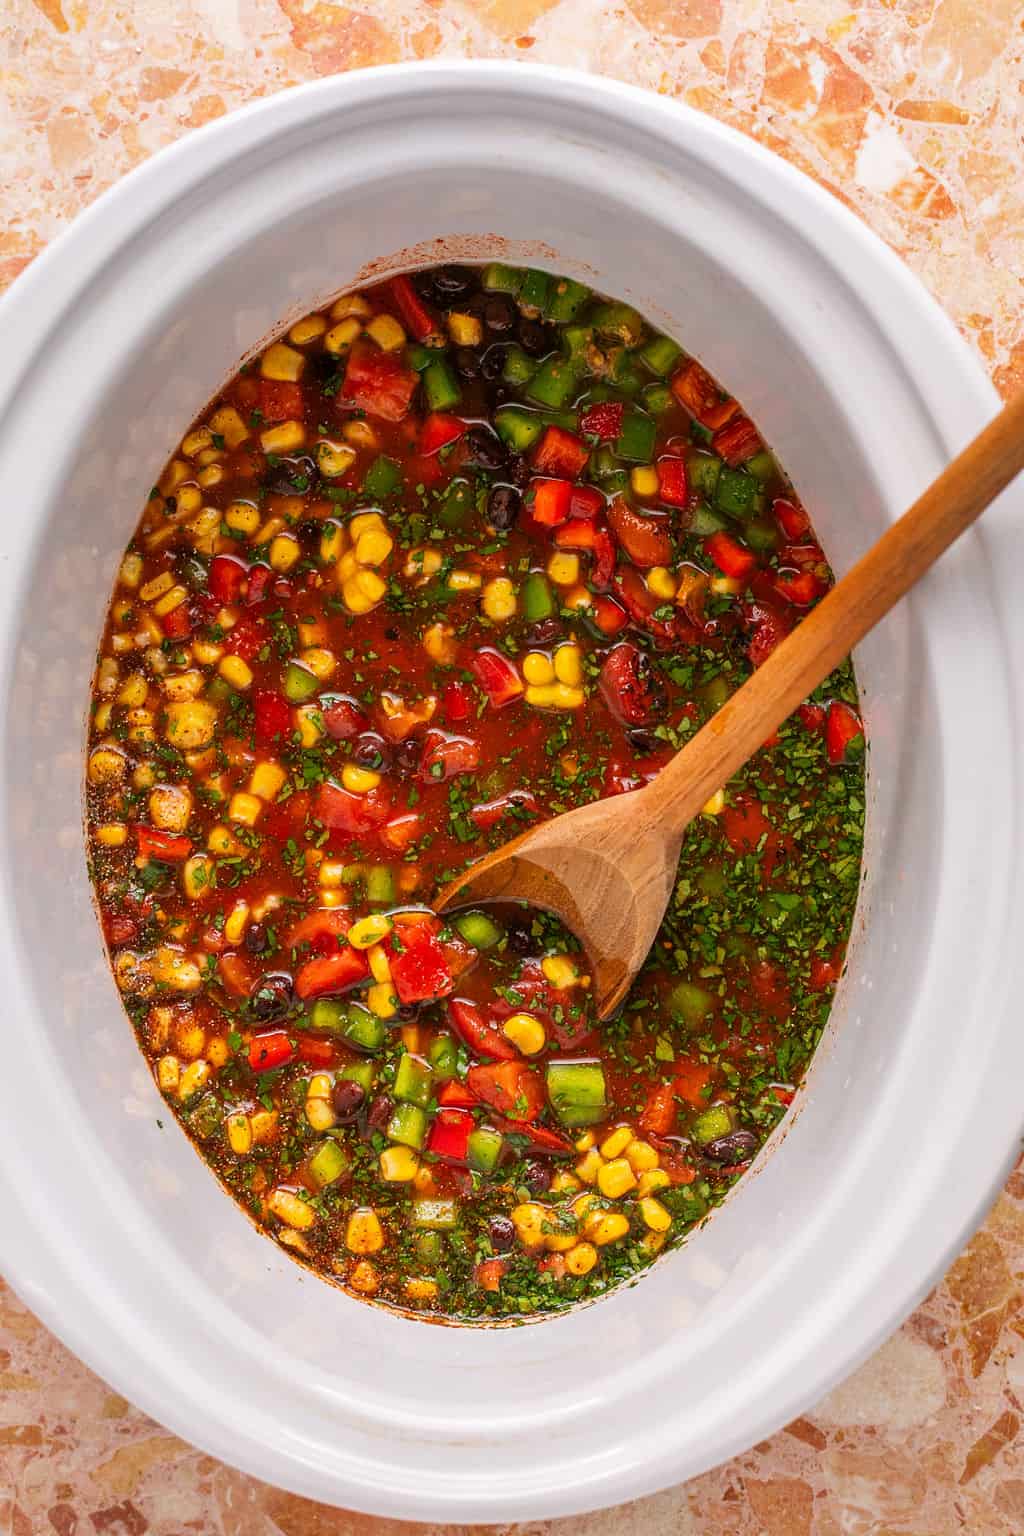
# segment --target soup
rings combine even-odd
[[[852,669],[841,666],[706,808],[685,836],[675,893],[656,943],[623,1009],[598,1025],[580,946],[546,914],[516,909],[434,915],[432,892],[532,821],[647,783],[830,587],[832,576],[802,504],[736,399],[630,306],[543,272],[497,266],[434,268],[351,293],[298,321],[241,370],[189,430],[152,491],[120,568],[96,669],[86,775],[90,865],[115,978],[161,1093],[202,1156],[254,1220],[297,1259],[357,1295],[434,1316],[479,1321],[545,1314],[604,1293],[683,1238],[728,1193],[787,1110],[828,1017],[858,893],[863,815],[863,738]]]

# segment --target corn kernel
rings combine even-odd
[[[157,484],[162,495],[166,497],[173,493],[182,482],[188,479],[191,472],[189,466],[179,459],[174,459],[167,468]]]
[[[200,553],[213,554],[218,546],[220,535],[221,512],[219,508],[210,506],[202,509],[195,518],[191,519],[185,526],[194,546]]]
[[[345,763],[341,771],[341,780],[345,789],[354,794],[364,795],[377,788],[381,781],[381,775],[373,770],[366,769],[354,763]]]
[[[254,674],[248,664],[239,656],[232,654],[228,654],[223,657],[218,665],[218,671],[221,677],[233,687],[238,690],[244,690],[250,687],[253,681]]]
[[[213,434],[222,437],[228,450],[233,450],[249,437],[249,429],[238,411],[231,406],[220,407],[211,417],[210,424]]]
[[[205,1050],[205,1056],[211,1067],[218,1068],[226,1064],[230,1054],[228,1042],[223,1036],[213,1036],[208,1040]]]
[[[524,1055],[531,1056],[541,1051],[546,1043],[545,1031],[539,1020],[529,1013],[522,1012],[514,1014],[504,1021],[502,1032]]]
[[[557,1194],[580,1190],[581,1186],[580,1180],[571,1172],[564,1168],[558,1170],[553,1176],[549,1187],[552,1194]]]
[[[288,338],[297,346],[306,345],[311,341],[324,334],[327,328],[327,320],[322,314],[311,313],[295,323],[288,332]]]
[[[515,587],[508,577],[497,577],[485,584],[481,593],[481,607],[485,616],[494,622],[503,622],[513,617],[517,610],[517,601]]]
[[[637,1177],[658,1167],[659,1158],[656,1149],[646,1142],[633,1138],[625,1148],[624,1155]]]
[[[113,703],[108,700],[96,708],[93,715],[93,724],[95,729],[100,732],[106,731],[109,727],[113,711]]]
[[[146,968],[152,980],[157,984],[182,993],[193,992],[199,989],[202,979],[199,966],[180,951],[169,946],[159,946],[150,957]]]
[[[575,1174],[586,1184],[594,1184],[603,1165],[603,1161],[597,1149],[592,1146],[575,1165]]]
[[[368,569],[360,569],[353,579],[357,588],[365,598],[374,606],[382,600],[387,590],[387,584],[375,571]]]
[[[483,327],[480,317],[453,310],[447,317],[447,327],[453,344],[458,347],[478,347],[483,339]]]
[[[184,604],[189,596],[185,586],[175,585],[158,600],[153,606],[154,613],[162,618]]]
[[[365,327],[367,335],[369,335],[383,351],[393,351],[403,346],[406,340],[406,334],[400,323],[390,315],[382,314],[374,317]]]
[[[380,1275],[375,1265],[368,1260],[362,1260],[353,1266],[348,1278],[350,1287],[363,1295],[374,1295],[380,1287]]]
[[[560,990],[568,990],[580,984],[581,978],[575,964],[567,955],[561,954],[543,957],[541,964],[542,972],[551,985]]]
[[[251,1124],[248,1115],[242,1112],[235,1112],[227,1118],[227,1135],[230,1148],[238,1156],[246,1156],[251,1150],[253,1141]]]
[[[129,552],[123,558],[119,572],[119,579],[121,584],[131,589],[137,588],[141,579],[144,566],[142,557],[137,552]]]
[[[179,1084],[181,1072],[180,1063],[174,1055],[165,1055],[159,1061],[157,1067],[157,1081],[162,1092],[167,1093],[175,1092]]]
[[[524,700],[533,707],[552,709],[575,709],[581,707],[585,701],[584,690],[559,683],[544,684],[527,687]]]
[[[210,829],[207,838],[207,846],[210,851],[225,857],[232,857],[245,853],[244,845],[238,841],[226,826],[216,825]]]
[[[344,319],[338,324],[329,329],[324,337],[324,347],[327,352],[336,356],[346,352],[360,335],[361,327],[357,319],[349,317]]]
[[[289,455],[305,445],[305,431],[302,423],[296,420],[288,420],[264,430],[260,435],[260,446],[265,455]]]
[[[290,1227],[299,1230],[307,1230],[313,1226],[317,1218],[315,1208],[294,1192],[280,1188],[273,1190],[268,1200],[269,1212]]]
[[[634,1188],[637,1181],[632,1169],[625,1157],[618,1157],[606,1162],[598,1172],[597,1183],[599,1190],[609,1199],[619,1198]]]
[[[643,1171],[640,1175],[638,1186],[638,1195],[642,1198],[654,1193],[659,1190],[670,1186],[671,1181],[667,1173],[659,1167]]]
[[[652,567],[647,574],[647,586],[652,595],[660,599],[671,601],[675,598],[677,587],[676,577],[666,566]]]
[[[195,699],[187,701],[168,703],[165,709],[165,737],[169,743],[183,751],[196,750],[206,747],[213,739],[217,717],[216,706],[204,700]]]
[[[139,594],[141,599],[149,604],[171,589],[174,584],[173,578],[170,572],[165,571],[153,578],[142,587]]]
[[[191,900],[196,900],[213,888],[214,872],[213,861],[205,854],[196,854],[185,861],[182,870],[182,883],[186,896]]]
[[[382,1178],[389,1182],[410,1182],[415,1176],[419,1167],[419,1158],[412,1149],[402,1146],[392,1146],[387,1148],[379,1156],[379,1167]]]
[[[559,682],[577,688],[582,684],[583,677],[581,653],[575,644],[562,644],[556,648],[553,659],[555,676]]]
[[[225,478],[225,472],[222,465],[218,463],[208,465],[201,470],[197,476],[198,483],[205,489],[211,488],[223,482]]]
[[[274,342],[264,353],[260,362],[260,372],[262,377],[272,380],[284,382],[295,382],[300,379],[305,365],[305,358],[303,354],[284,343]]]
[[[301,545],[292,533],[281,532],[271,541],[267,559],[273,570],[279,573],[287,572],[297,563],[301,556]]]
[[[255,796],[245,792],[236,792],[231,798],[228,811],[229,821],[248,826],[254,826],[262,813],[264,803]]]
[[[377,1253],[384,1245],[384,1235],[379,1219],[372,1207],[362,1207],[353,1211],[349,1217],[346,1228],[345,1242],[349,1252],[359,1254]]]
[[[101,745],[93,749],[90,755],[87,774],[90,784],[99,785],[115,783],[126,776],[128,765],[128,759],[118,747],[111,745]]]
[[[124,823],[112,823],[99,826],[96,831],[96,840],[101,846],[110,847],[121,847],[127,842],[128,830]]]
[[[184,785],[157,785],[151,790],[148,803],[150,818],[154,826],[162,831],[177,832],[183,831],[191,817],[193,804],[193,798],[190,790]]]
[[[253,535],[260,526],[261,514],[255,505],[242,501],[234,501],[225,509],[224,522],[231,531],[245,537]]]
[[[278,764],[271,761],[263,761],[255,765],[249,781],[249,792],[268,803],[273,801],[287,780],[287,772]]]
[[[211,1066],[204,1060],[192,1060],[182,1073],[178,1084],[177,1095],[180,1101],[185,1102],[191,1098],[203,1088],[211,1076]]]
[[[331,1080],[327,1074],[316,1074],[311,1080],[305,1103],[305,1116],[312,1128],[318,1131],[325,1131],[333,1127],[338,1122],[331,1099]]]
[[[411,1277],[405,1281],[404,1292],[407,1299],[412,1302],[428,1302],[436,1299],[439,1293],[438,1285],[434,1280],[422,1277]]]
[[[371,974],[375,982],[382,984],[391,983],[391,972],[389,956],[381,944],[371,946],[367,953]]]
[[[278,1111],[261,1109],[253,1113],[250,1118],[254,1143],[261,1145],[273,1141],[276,1136],[278,1121]]]
[[[369,302],[360,293],[352,293],[340,296],[333,305],[330,314],[332,319],[339,320],[352,316],[363,318],[368,317],[371,312]]]
[[[206,1042],[205,1030],[189,1016],[178,1021],[175,1033],[175,1044],[178,1057],[188,1061],[194,1061],[204,1054]]]
[[[529,1250],[538,1250],[544,1248],[546,1235],[544,1229],[548,1219],[548,1213],[543,1206],[534,1202],[526,1202],[518,1205],[512,1209],[510,1215],[518,1237],[523,1246]]]
[[[205,449],[211,447],[213,443],[212,431],[206,426],[201,426],[191,432],[182,440],[181,451],[186,457],[194,458]]]
[[[326,439],[321,439],[315,446],[314,450],[317,464],[321,474],[329,478],[335,478],[345,474],[355,459],[356,453],[352,446]]]
[[[148,695],[149,685],[144,673],[136,672],[129,675],[119,687],[115,700],[120,704],[127,707],[136,707],[144,705]]]
[[[701,808],[703,814],[710,816],[716,816],[722,813],[725,806],[725,794],[723,790],[717,790]]]
[[[600,1145],[601,1155],[606,1159],[613,1159],[620,1156],[633,1138],[633,1134],[631,1128],[625,1124],[617,1127],[604,1138]]]
[[[591,1272],[598,1259],[597,1251],[593,1244],[585,1241],[574,1244],[565,1255],[566,1268],[573,1276],[581,1276]]]
[[[662,1203],[652,1196],[640,1198],[639,1207],[641,1216],[646,1226],[652,1231],[659,1233],[667,1232],[671,1225],[672,1219],[671,1214]]]
[[[712,576],[709,585],[710,591],[717,596],[734,596],[742,593],[745,584],[740,579],[723,576]]]
[[[640,1240],[639,1247],[647,1256],[654,1257],[659,1253],[665,1244],[666,1234],[648,1230]]]
[[[440,551],[434,549],[419,547],[409,551],[403,569],[403,573],[406,578],[413,579],[417,577],[428,578],[436,574],[440,569],[443,562]]]
[[[248,903],[243,900],[238,900],[233,905],[225,920],[224,929],[224,935],[229,945],[236,946],[241,942],[249,922],[250,909]]]
[[[549,558],[547,565],[547,575],[556,586],[572,587],[578,583],[580,572],[580,560],[576,553],[568,551],[555,551]]]
[[[383,914],[371,914],[355,922],[347,933],[348,941],[355,949],[367,949],[386,938],[392,931],[393,926],[390,918]]]
[[[427,654],[437,665],[449,667],[454,665],[457,655],[458,647],[453,626],[436,621],[423,632],[421,643]]]
[[[659,490],[659,480],[656,467],[651,464],[633,467],[630,477],[631,488],[636,495],[643,497],[652,497],[657,495]]]
[[[198,484],[186,483],[178,488],[176,494],[176,505],[175,518],[179,515],[192,515],[199,511],[203,503],[203,498]]]
[[[162,681],[162,688],[167,698],[172,701],[185,701],[197,697],[205,685],[206,680],[204,674],[195,668],[187,671],[165,676]],[[194,656],[201,647],[197,646],[193,648]],[[197,655],[197,659],[202,660],[202,656]]]
[[[390,535],[384,528],[379,529],[371,529],[357,537],[354,551],[358,562],[363,566],[378,567],[386,561],[393,549],[393,541]]]
[[[548,656],[541,652],[529,652],[523,660],[521,669],[523,677],[528,684],[536,686],[549,685],[555,681],[555,668]]]
[[[306,704],[297,707],[293,712],[293,719],[300,738],[300,744],[304,747],[314,747],[325,731],[321,707],[315,704]]]
[[[596,1137],[594,1131],[589,1129],[582,1132],[576,1139],[574,1143],[575,1149],[581,1153],[589,1150],[596,1145]]]
[[[446,580],[447,590],[454,592],[468,592],[481,590],[482,584],[482,578],[479,572],[461,569],[450,571]]]
[[[587,1217],[584,1228],[587,1239],[599,1248],[620,1239],[628,1233],[629,1221],[623,1214],[616,1212],[596,1212]]]
[[[324,564],[336,564],[344,552],[347,540],[347,536],[343,525],[330,518],[324,525],[321,534],[318,553],[320,562]]]

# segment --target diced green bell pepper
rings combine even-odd
[[[611,302],[597,306],[590,316],[593,326],[600,334],[613,337],[632,347],[637,346],[643,336],[643,321],[638,312],[630,306],[620,302]]]
[[[590,290],[585,286],[571,279],[562,277],[552,281],[549,289],[547,311],[547,317],[555,323],[564,324],[574,319],[590,296]]]
[[[713,498],[723,463],[715,454],[695,453],[687,457],[687,483],[692,490],[708,498]]]
[[[547,1093],[553,1110],[560,1123],[568,1127],[586,1126],[601,1121],[607,1113],[606,1087],[603,1065],[598,1060],[572,1060],[548,1063],[546,1070]]]
[[[588,351],[593,343],[593,329],[589,326],[569,326],[562,332],[562,343],[569,358],[579,373],[586,371]]]
[[[483,274],[482,285],[487,291],[507,293],[515,295],[519,293],[525,275],[523,270],[498,263],[494,263],[486,267]]]
[[[630,462],[649,463],[653,452],[656,433],[656,423],[653,418],[638,410],[632,408],[624,414],[621,431],[615,443],[615,452],[621,458]]]
[[[328,1138],[323,1141],[308,1161],[309,1172],[317,1186],[322,1189],[338,1180],[348,1169],[350,1165],[349,1159],[343,1147],[334,1139]]]
[[[470,1168],[483,1173],[492,1173],[496,1168],[500,1160],[505,1140],[500,1133],[489,1127],[476,1127],[470,1134],[467,1143],[467,1161]]]
[[[461,400],[461,391],[456,375],[444,356],[436,355],[422,373],[423,386],[427,404],[431,411],[444,411],[452,409]]]
[[[767,450],[763,450],[747,460],[745,466],[747,472],[762,482],[770,481],[778,472],[774,456]]]
[[[742,471],[723,466],[719,475],[714,497],[716,507],[730,516],[742,520],[747,520],[756,516],[763,506],[764,494],[760,482]]]
[[[650,370],[663,378],[668,377],[681,353],[681,348],[670,338],[661,334],[653,336],[641,349],[640,356]]]
[[[372,865],[365,873],[365,893],[368,903],[376,905],[392,905],[396,899],[394,876],[389,865]]]
[[[423,372],[426,368],[437,356],[437,350],[418,343],[412,343],[407,346],[405,352],[405,359],[411,369],[419,373]]]
[[[713,1105],[699,1115],[692,1124],[691,1133],[694,1140],[700,1145],[704,1145],[730,1133],[735,1129],[736,1119],[734,1111],[724,1105]]]
[[[363,488],[367,495],[377,500],[382,500],[401,486],[403,478],[402,470],[396,461],[382,455],[373,461],[366,473]]]
[[[540,414],[517,406],[503,406],[498,409],[494,417],[494,424],[499,436],[506,445],[517,453],[525,453],[539,437],[544,429],[544,420]]]
[[[346,1005],[336,999],[320,998],[314,1002],[308,1016],[308,1024],[311,1029],[337,1034],[341,1034],[345,1023]]]
[[[544,573],[537,571],[531,571],[524,580],[521,591],[522,607],[523,616],[528,623],[536,623],[553,615],[555,611],[555,601],[549,581]]]
[[[287,699],[292,703],[297,704],[307,701],[318,691],[321,685],[316,675],[301,663],[295,660],[289,660],[286,666],[283,681],[283,690]]]
[[[514,387],[519,388],[526,384],[532,376],[536,366],[535,362],[518,346],[511,346],[506,353],[502,373],[502,377],[504,382]]]
[[[728,521],[723,514],[716,511],[705,502],[701,502],[691,513],[688,531],[694,535],[701,537],[705,537],[728,526]]]
[[[661,384],[648,385],[643,391],[641,398],[644,409],[657,417],[663,414],[672,406],[673,398],[670,388]]]
[[[602,483],[608,476],[618,473],[622,470],[622,464],[609,446],[603,444],[591,451],[588,467],[589,478]]]
[[[439,1034],[433,1038],[428,1049],[428,1057],[436,1080],[447,1081],[456,1076],[458,1061],[458,1047],[453,1037],[446,1034]]]
[[[475,496],[472,487],[467,479],[459,477],[451,481],[436,514],[436,523],[447,530],[456,530],[464,527],[475,509]]]
[[[758,552],[769,553],[779,548],[782,542],[780,533],[776,524],[766,518],[747,521],[744,530],[744,538],[751,548]]]
[[[309,1028],[338,1035],[356,1048],[371,1054],[381,1050],[386,1037],[386,1028],[383,1021],[367,1009],[356,1003],[329,999],[318,999],[313,1005],[309,1015]]]
[[[232,695],[234,691],[226,679],[216,674],[211,679],[204,692],[206,698],[218,704],[226,702]]]
[[[417,1261],[428,1268],[433,1267],[441,1261],[443,1250],[443,1240],[439,1232],[423,1230],[415,1235],[413,1246]]]
[[[616,349],[612,356],[611,379],[617,393],[632,398],[638,395],[646,380],[636,364],[634,354],[624,349]]]
[[[393,1088],[395,1099],[424,1108],[429,1104],[433,1091],[433,1073],[428,1061],[407,1052],[400,1057],[396,1070]]]
[[[477,910],[459,914],[454,920],[454,926],[466,942],[481,950],[487,950],[499,944],[504,936],[504,929],[485,912]]]
[[[712,712],[717,712],[725,703],[731,694],[729,684],[724,676],[718,675],[707,682],[700,690],[700,697],[706,708]]]
[[[547,307],[549,289],[551,281],[549,274],[536,269],[527,269],[518,293],[520,307],[526,310],[535,310],[539,313],[544,313]]]
[[[454,1230],[458,1221],[458,1202],[450,1199],[420,1199],[412,1202],[411,1212],[413,1225],[421,1229],[440,1232]]]
[[[713,995],[705,989],[693,983],[684,980],[675,984],[669,994],[667,1002],[670,1011],[691,1027],[696,1027],[713,1011],[715,999]]]
[[[525,391],[528,398],[540,405],[555,409],[563,409],[569,402],[578,389],[578,374],[574,363],[566,357],[552,356],[542,363],[531,379]]]
[[[387,1125],[386,1134],[391,1141],[418,1151],[423,1149],[427,1128],[427,1116],[423,1108],[411,1103],[397,1103]]]
[[[217,1132],[223,1123],[223,1107],[214,1093],[206,1093],[186,1116],[191,1129],[200,1140],[207,1140]]]
[[[370,1061],[355,1061],[344,1065],[337,1074],[340,1078],[357,1082],[369,1094],[374,1086],[376,1074],[375,1064]]]

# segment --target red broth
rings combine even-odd
[[[257,1223],[299,1260],[358,1295],[440,1317],[481,1320],[547,1313],[605,1292],[682,1238],[729,1191],[786,1111],[821,1034],[842,964],[860,877],[864,748],[851,667],[842,666],[706,809],[685,838],[676,892],[650,958],[619,1016],[598,1027],[580,948],[549,916],[521,910],[434,916],[435,888],[530,822],[645,783],[771,651],[833,581],[805,511],[737,400],[632,309],[547,273],[444,267],[385,282],[302,319],[242,370],[190,429],[152,491],[119,573],[96,671],[87,777],[89,858],[115,977],[162,1094],[204,1159]]]

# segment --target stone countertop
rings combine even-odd
[[[1004,395],[1024,384],[1024,179],[1021,170],[1024,34],[1019,0],[685,0],[367,0],[360,10],[332,0],[6,0],[0,8],[0,183],[0,286],[12,279],[75,214],[128,169],[180,135],[254,98],[307,79],[370,64],[437,57],[518,57],[591,69],[673,95],[743,130],[814,176],[884,237],[935,294],[979,353]],[[639,1503],[591,1516],[505,1528],[510,1536],[1017,1536],[1024,1531],[1024,1314],[1024,1172],[1015,1172],[978,1235],[916,1314],[866,1365],[805,1417],[710,1474]],[[212,1460],[145,1418],[72,1357],[0,1283],[0,1532],[18,1536],[406,1536],[428,1529],[334,1511],[267,1487]],[[445,1536],[472,1536],[468,1527],[444,1527]]]

